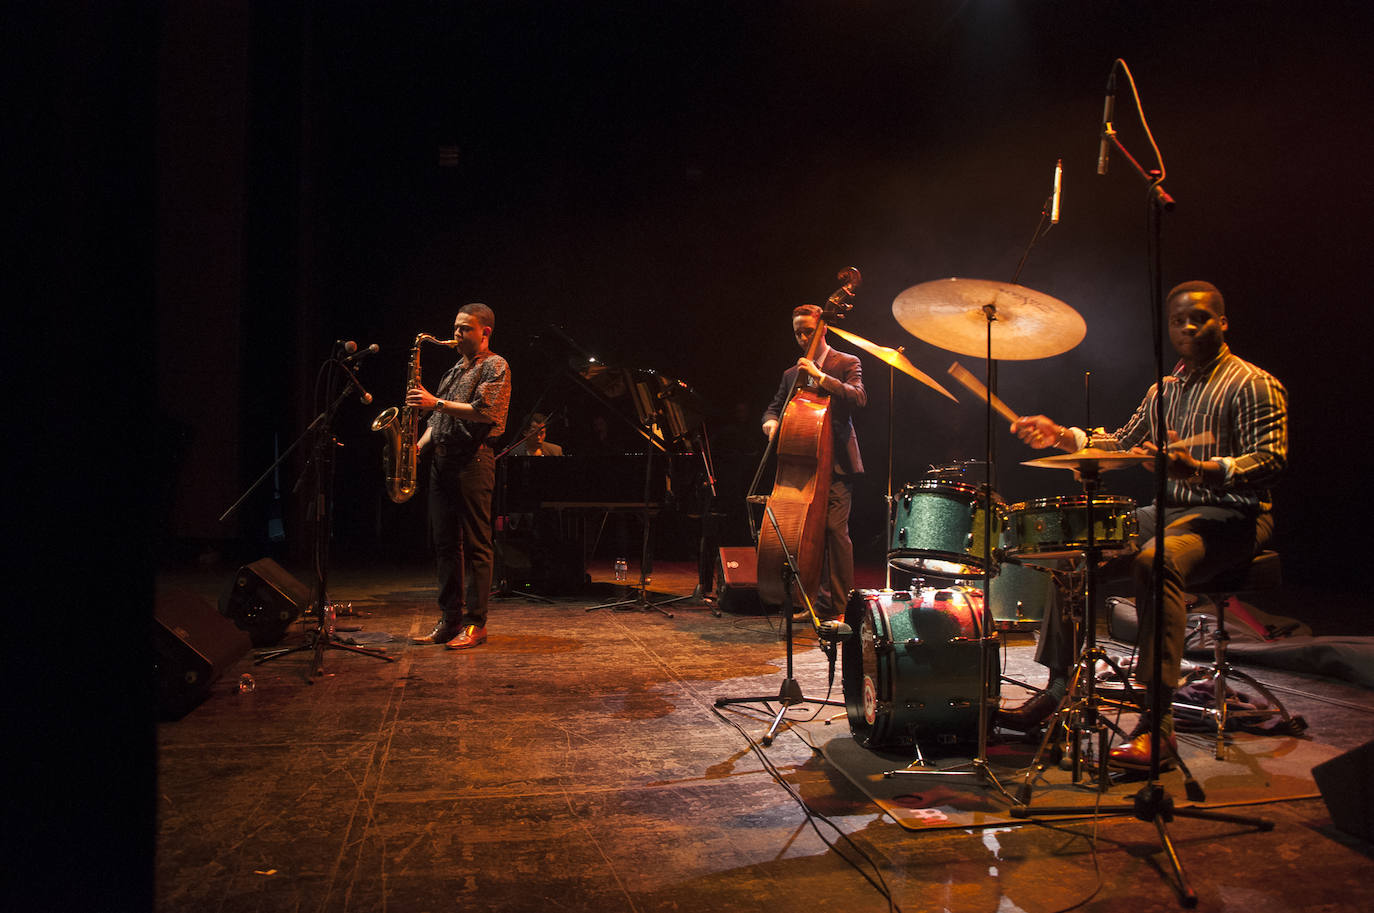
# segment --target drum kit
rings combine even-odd
[[[917,760],[909,768],[889,773],[947,773],[926,764],[920,745],[978,741],[981,760],[989,708],[997,707],[1001,680],[996,646],[1002,631],[1037,628],[1071,566],[1089,568],[1082,578],[1084,605],[1090,605],[1092,569],[1101,553],[1124,548],[1137,533],[1134,501],[1096,492],[1099,472],[1144,462],[1142,454],[1092,449],[1026,461],[1024,465],[1073,471],[1083,486],[1083,496],[1043,498],[1008,505],[991,487],[991,442],[987,459],[939,466],[893,495],[889,481],[888,569],[913,575],[910,589],[856,590],[850,595],[844,622],[854,633],[844,642],[842,679],[847,717],[856,740],[872,749],[910,750]],[[921,284],[902,292],[892,305],[895,318],[912,334],[945,350],[997,360],[1039,359],[1069,351],[1085,337],[1085,322],[1068,304],[1019,285],[984,280],[949,279]],[[950,394],[894,350],[846,333],[842,337],[942,394]],[[1008,419],[1017,415],[957,366],[950,373]]]

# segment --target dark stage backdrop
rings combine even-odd
[[[179,458],[163,504],[168,540],[263,540],[271,493],[252,498],[229,524],[215,519],[270,459],[274,434],[286,445],[315,414],[315,370],[336,338],[382,345],[362,374],[378,403],[345,405],[338,422],[337,542],[362,549],[424,550],[422,498],[398,508],[384,499],[372,415],[401,396],[409,342],[418,331],[445,335],[459,304],[485,300],[499,315],[493,347],[512,361],[515,423],[558,383],[550,324],[610,364],[653,369],[687,383],[720,412],[706,426],[723,427],[736,403],[757,417],[795,353],[788,330],[790,308],[828,296],[842,267],[859,266],[865,279],[847,329],[906,354],[942,382],[954,356],[913,337],[894,320],[891,303],[904,288],[941,277],[1012,278],[1063,159],[1063,220],[1032,251],[1019,281],[1071,304],[1088,323],[1085,341],[1059,357],[1000,365],[1000,394],[1015,409],[1116,428],[1152,380],[1145,184],[1116,155],[1107,176],[1095,174],[1104,82],[1115,57],[1130,64],[1178,207],[1164,218],[1163,283],[1209,278],[1226,293],[1234,351],[1281,377],[1291,391],[1293,458],[1277,507],[1290,576],[1343,588],[1364,537],[1371,485],[1364,466],[1371,188],[1367,69],[1360,40],[1374,17],[1358,4],[1012,2],[225,4],[167,13],[160,75],[160,411]],[[871,561],[881,557],[888,446],[898,487],[933,463],[980,457],[985,447],[982,405],[956,385],[957,406],[864,356],[870,402],[858,431],[870,471],[854,513],[855,541]],[[1019,466],[1034,455],[997,425],[998,488],[1010,501],[1074,491],[1069,474]],[[1114,117],[1124,144],[1150,166],[1155,159],[1123,79]],[[1137,470],[1109,479],[1113,491],[1148,498],[1149,478]],[[549,436],[574,444],[586,416],[571,407]],[[437,347],[425,350],[425,377],[435,381],[452,357]],[[285,498],[301,467],[295,460],[282,480]],[[889,398],[895,397],[895,434],[888,440]]]

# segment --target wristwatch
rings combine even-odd
[[[436,399],[435,408],[434,406],[435,411],[439,412],[443,412],[446,405],[445,401],[440,399]]]

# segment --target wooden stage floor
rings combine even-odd
[[[158,726],[156,909],[167,911],[379,911],[499,910],[678,911],[933,911],[1172,910],[1180,907],[1154,825],[1132,817],[915,832],[899,827],[821,755],[819,742],[849,733],[842,708],[800,704],[770,747],[757,744],[771,717],[762,705],[715,709],[719,697],[778,693],[787,657],[775,617],[715,613],[699,601],[675,602],[670,619],[654,611],[587,610],[597,595],[545,604],[522,598],[493,603],[489,644],[466,653],[408,643],[434,622],[429,569],[341,566],[331,571],[331,597],[359,614],[339,619],[341,626],[396,638],[382,645],[394,662],[329,649],[323,676],[311,682],[309,651],[255,666],[251,652],[235,663],[191,713]],[[1239,808],[1273,821],[1273,830],[1177,818],[1168,829],[1204,910],[1337,911],[1374,908],[1372,846],[1334,829],[1320,797]],[[1347,750],[1374,736],[1374,692],[1301,673],[1252,670],[1309,720],[1309,738]],[[809,699],[827,694],[827,662],[813,638],[796,638],[795,677]],[[657,598],[691,592],[695,575],[685,566],[660,566],[653,582]],[[161,581],[214,598],[227,581],[223,575],[187,572]],[[1006,654],[1029,670],[1030,638],[1016,635]],[[306,634],[298,623],[283,642],[299,643]],[[244,672],[255,680],[251,693],[236,688]]]

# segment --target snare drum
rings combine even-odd
[[[1008,531],[1009,553],[1020,557],[1023,561],[1048,560],[1076,557],[1088,548],[1088,500],[1083,496],[1041,499],[1016,504],[1011,507]],[[1135,503],[1131,499],[1117,496],[1097,495],[1092,500],[1094,546],[1103,549],[1118,549],[1124,547],[1138,532]]]
[[[918,741],[940,743],[976,741],[980,699],[986,697],[990,707],[996,705],[1000,686],[996,642],[998,638],[979,591],[959,585],[941,589],[925,588],[918,592],[862,590],[851,591],[845,619],[855,632],[843,645],[843,688],[848,719],[855,739],[867,747],[910,747]]]
[[[985,487],[940,479],[927,478],[904,486],[895,501],[892,532],[888,561],[894,567],[913,574],[953,578],[970,578],[984,573],[984,529],[987,499],[982,496]],[[1001,541],[1006,520],[1006,503],[994,492],[991,496],[995,519],[990,538],[994,546]]]

